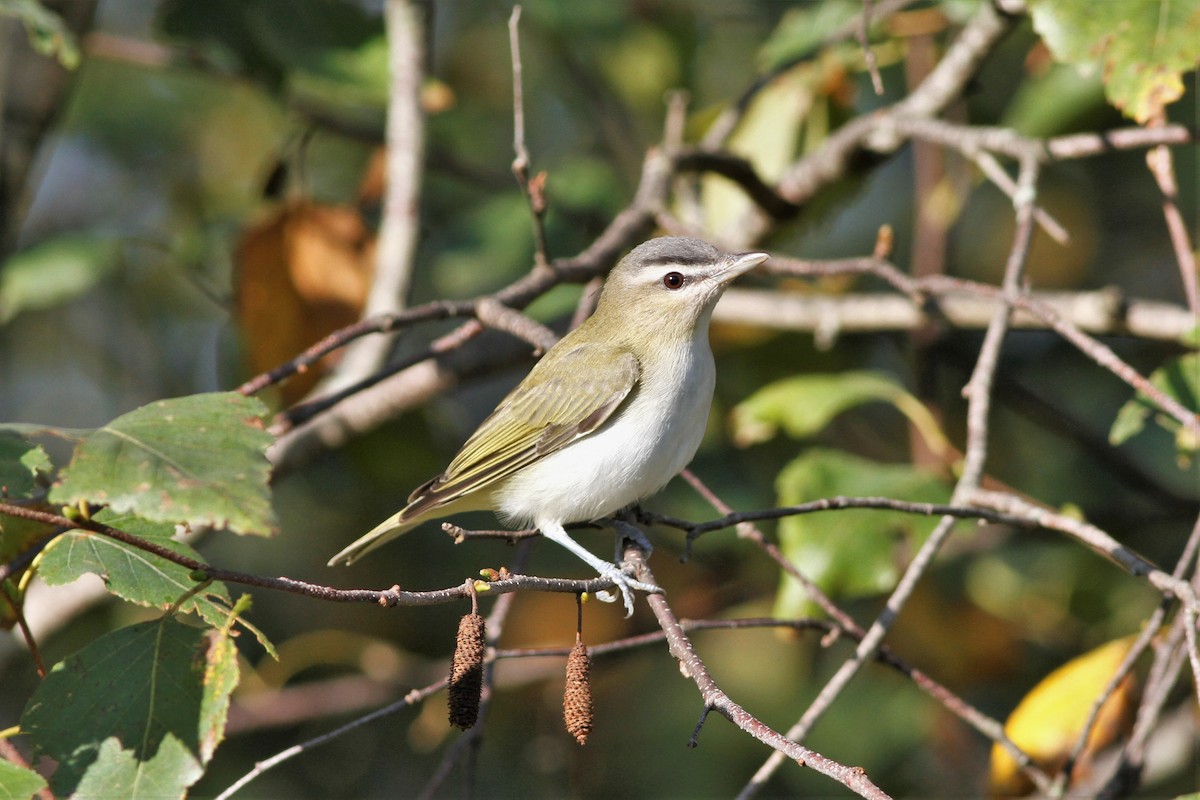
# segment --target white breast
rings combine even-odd
[[[643,378],[633,397],[603,427],[506,479],[493,493],[494,506],[503,518],[521,525],[583,521],[603,517],[657,491],[689,463],[698,448],[706,427],[715,381],[715,371],[705,329],[700,331],[703,340],[689,349],[691,357],[643,369]]]

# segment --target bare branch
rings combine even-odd
[[[265,772],[295,757],[310,751],[349,732],[376,720],[390,715],[423,701],[430,696],[446,688],[449,681],[448,677],[434,683],[408,693],[402,699],[369,713],[333,730],[290,747],[265,760],[256,763],[254,768],[241,777],[218,795],[215,800],[229,800],[235,793]]]
[[[721,690],[694,649],[684,630],[663,595],[648,595],[648,601],[665,635],[671,654],[680,662],[685,674],[695,682],[702,696],[704,711],[716,710],[741,729],[800,764],[811,768],[837,781],[864,798],[888,798],[887,794],[873,784],[861,768],[844,766],[779,734],[750,714]],[[633,564],[638,579],[653,584],[657,582],[638,547],[629,547],[625,554],[626,561]]]
[[[1198,274],[1195,253],[1188,230],[1178,206],[1178,189],[1171,150],[1164,145],[1160,145],[1147,152],[1147,163],[1163,195],[1163,211],[1171,242],[1174,249],[1187,304],[1193,315],[1200,315],[1200,278]]]
[[[389,50],[389,93],[387,117],[387,173],[374,274],[364,310],[364,318],[394,312],[405,307],[410,288],[418,239],[418,216],[424,160],[424,121],[420,103],[420,90],[424,75],[424,29],[421,6],[412,0],[387,0],[384,16]],[[358,342],[347,350],[327,382],[332,388],[342,387],[376,371],[385,363],[391,350],[391,337],[376,337]]]
[[[993,286],[980,291],[939,291],[929,283],[910,284],[915,296],[903,297],[880,293],[850,293],[833,296],[817,294],[790,294],[775,290],[732,288],[727,290],[714,312],[714,321],[780,330],[815,332],[841,334],[915,330],[938,318],[961,330],[983,329],[1001,301]],[[1094,291],[1070,292],[1033,292],[1019,302],[1011,323],[1014,329],[1054,329],[1049,320],[1026,309],[1023,304],[1049,309],[1066,324],[1091,334],[1177,342],[1195,327],[1195,318],[1186,308],[1170,303],[1124,298],[1117,289],[1110,287]],[[784,261],[773,257],[770,263]]]
[[[884,643],[876,653],[876,659],[893,667],[911,679],[916,685],[973,728],[1007,751],[1022,771],[1042,792],[1050,789],[1050,779],[1005,733],[1003,724],[980,711],[925,673],[898,656]],[[748,522],[741,522],[737,524],[738,537],[752,542],[765,552],[776,564],[801,585],[808,596],[840,626],[830,630],[843,633],[859,643],[867,632],[848,614],[840,608],[763,534],[756,526]],[[728,518],[734,511],[688,469],[680,474],[697,492]],[[776,767],[771,762],[780,760],[774,755],[738,796],[751,797]]]
[[[546,203],[544,194],[545,172],[530,178],[529,171],[531,162],[526,143],[524,106],[523,75],[520,51],[519,22],[522,8],[519,4],[514,6],[508,21],[513,90],[514,150],[515,156],[511,166],[512,171],[529,205],[533,220],[535,269],[549,269],[549,259],[544,222]]]

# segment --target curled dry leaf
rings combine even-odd
[[[269,216],[246,229],[235,251],[235,316],[245,341],[247,366],[253,375],[261,373],[289,360],[326,335],[359,319],[373,274],[376,240],[355,207],[318,205],[303,199],[284,203]],[[295,376],[281,387],[284,401],[290,404],[308,392],[331,362],[328,357],[311,369]]]

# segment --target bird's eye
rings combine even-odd
[[[684,276],[678,272],[673,271],[666,274],[663,278],[663,284],[667,289],[676,290],[682,287],[685,282]]]

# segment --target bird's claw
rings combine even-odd
[[[634,579],[614,564],[610,564],[607,568],[600,571],[600,578],[613,581],[615,589],[619,590],[626,610],[626,619],[633,615],[633,590],[649,593],[663,593],[662,589],[656,585]],[[616,596],[611,590],[601,590],[594,595],[603,602],[610,603],[615,602]]]

